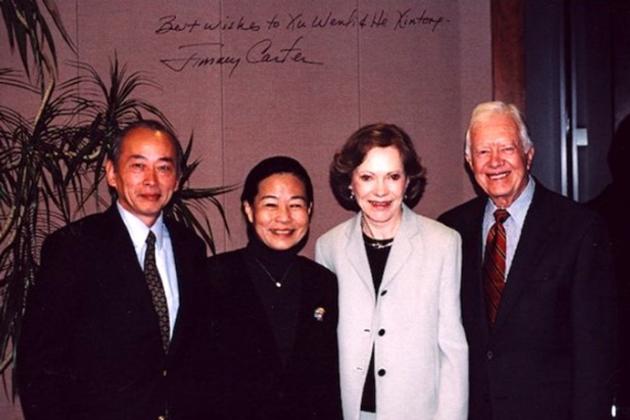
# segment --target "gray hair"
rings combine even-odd
[[[501,101],[495,101],[491,102],[486,102],[478,104],[473,110],[468,128],[466,132],[465,153],[465,157],[470,157],[471,137],[471,130],[474,125],[475,124],[482,121],[492,114],[501,114],[510,116],[517,126],[518,127],[519,137],[523,151],[527,152],[533,147],[533,143],[530,138],[521,113],[515,105],[511,104],[507,104]]]

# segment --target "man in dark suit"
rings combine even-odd
[[[198,307],[199,278],[205,259],[205,246],[196,235],[176,222],[164,219],[162,210],[169,202],[179,180],[182,151],[175,137],[164,125],[154,121],[140,121],[125,128],[115,141],[110,159],[106,163],[107,182],[117,193],[117,201],[104,213],[88,216],[50,235],[43,244],[40,270],[29,296],[17,356],[18,387],[26,420],[51,419],[179,419],[176,403],[178,376],[186,362],[186,347]]]
[[[609,418],[611,403],[611,382],[614,364],[614,328],[615,320],[613,283],[608,240],[603,222],[591,211],[545,188],[528,173],[535,152],[517,107],[499,102],[479,104],[473,112],[466,138],[466,159],[478,184],[487,196],[474,199],[445,213],[439,220],[459,231],[463,240],[462,286],[461,293],[463,322],[469,344],[470,391],[469,418],[473,420],[553,420],[574,419],[595,420]]]

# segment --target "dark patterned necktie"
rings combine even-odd
[[[153,232],[150,230],[146,240],[146,250],[144,262],[144,276],[152,298],[153,306],[158,317],[159,325],[164,353],[167,353],[169,344],[169,316],[167,303],[161,279],[157,268],[155,256],[155,244],[156,238]]]
[[[498,309],[505,284],[506,264],[506,232],[503,224],[510,214],[504,209],[498,209],[494,212],[495,222],[489,231],[486,243],[486,249],[483,267],[484,279],[484,285],[488,318],[491,326],[494,326]]]

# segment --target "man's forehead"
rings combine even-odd
[[[174,141],[169,134],[158,130],[154,130],[141,127],[130,132],[122,139],[121,146],[121,152],[129,152],[133,154],[143,154],[140,152],[144,150],[151,151],[157,149],[163,152],[167,156],[175,156],[175,148]]]
[[[175,159],[174,160],[174,156],[168,154],[160,156],[154,157],[156,156],[150,156],[139,153],[132,153],[134,154],[130,154],[125,158],[128,160],[146,160],[153,159],[157,161],[160,161],[173,163]]]
[[[494,133],[490,135],[477,135],[472,138],[472,143],[477,145],[484,144],[503,144],[501,145],[510,144],[519,145],[520,141],[517,135],[512,135],[509,133],[499,134],[501,133]]]
[[[517,125],[511,120],[502,120],[495,120],[481,121],[473,125],[471,129],[471,138],[476,141],[490,141],[519,142],[519,131]]]

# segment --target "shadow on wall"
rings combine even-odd
[[[19,401],[16,396],[15,404],[11,399],[10,391],[5,392],[4,387],[0,387],[0,419],[7,420],[23,420],[23,418]],[[11,380],[10,375],[5,375],[4,379],[8,381],[8,385],[7,390],[11,390]]]

